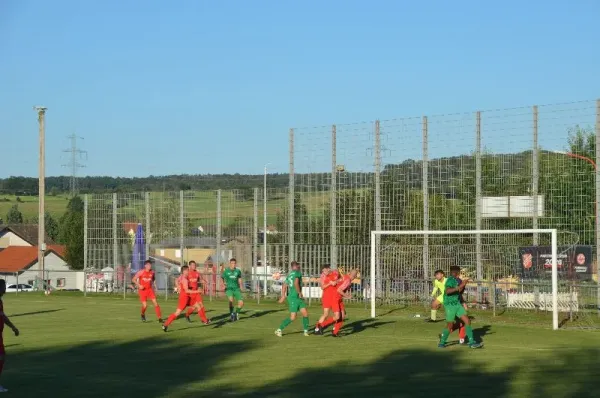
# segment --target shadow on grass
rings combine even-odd
[[[371,318],[367,319],[363,319],[355,321],[349,323],[344,325],[341,330],[347,334],[353,334],[362,332],[368,329],[376,329],[381,326],[396,323],[393,321],[381,321]]]
[[[531,397],[536,398],[559,397],[597,397],[597,380],[600,375],[597,364],[600,350],[579,350],[558,356],[555,360],[539,358],[502,370],[486,370],[476,356],[486,356],[485,350],[458,350],[434,352],[426,350],[413,349],[395,351],[367,364],[350,364],[346,361],[330,368],[307,369],[286,380],[281,380],[254,391],[243,393],[233,390],[213,392],[214,396],[303,398],[308,397],[431,397],[449,396],[472,397]],[[347,347],[351,356],[352,347]]]
[[[219,364],[233,356],[252,349],[255,345],[251,341],[213,343],[209,345],[192,344],[174,339],[165,339],[162,333],[156,337],[140,339],[132,342],[118,343],[107,341],[91,343],[53,350],[27,351],[11,356],[3,374],[3,384],[9,385],[12,396],[35,396],[41,394],[64,397],[144,397],[148,398],[172,396],[175,391],[189,383],[208,380],[219,372]],[[206,396],[203,391],[195,392],[194,396]]]
[[[47,310],[43,310],[32,312],[24,313],[9,315],[10,318],[26,316],[44,314],[51,313],[60,311],[64,310],[64,308],[60,308],[58,309]]]

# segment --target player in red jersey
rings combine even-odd
[[[186,313],[186,318],[188,322],[191,322],[190,316],[197,307],[198,314],[204,324],[210,324],[210,320],[207,319],[206,312],[203,302],[202,292],[204,292],[206,288],[206,284],[200,272],[198,271],[196,262],[192,260],[193,261],[189,261],[188,282],[190,289],[199,291],[199,293],[190,296],[190,306]],[[200,284],[203,287],[200,289]]]
[[[151,300],[155,310],[155,312],[159,322],[162,323],[161,309],[157,302],[154,289],[155,281],[155,273],[152,269],[152,263],[149,259],[144,262],[144,269],[137,272],[132,279],[132,283],[137,287],[140,300],[142,304],[141,311],[141,320],[146,323],[146,318],[145,314],[147,307],[147,300]]]
[[[194,295],[199,293],[199,291],[190,289],[188,280],[189,268],[187,265],[181,266],[181,275],[177,281],[179,296],[177,308],[175,312],[169,316],[167,320],[162,326],[163,331],[167,332],[169,326],[187,307],[191,305],[191,297]],[[199,304],[197,302],[192,308],[199,309]]]
[[[3,340],[3,336],[4,324],[11,328],[15,335],[15,336],[19,336],[19,330],[15,326],[4,313],[3,303],[1,297],[5,294],[6,290],[6,281],[0,278],[0,374],[1,376],[4,365],[5,359],[5,349]],[[7,392],[8,390],[1,386],[0,387],[0,392]]]
[[[339,273],[335,270],[332,271],[329,264],[327,264],[322,267],[322,273],[320,279],[320,284],[323,291],[322,296],[323,315],[319,319],[314,331],[315,334],[322,335],[324,328],[334,323],[341,315],[335,287],[337,285],[339,278]],[[333,312],[333,316],[331,316],[331,312]]]
[[[358,275],[358,270],[353,268],[350,273],[343,276],[341,282],[337,286],[337,297],[339,310],[341,314],[338,318],[335,323],[334,328],[332,335],[334,337],[340,337],[339,332],[343,324],[346,313],[343,301],[344,298],[349,299],[351,298],[351,294],[350,290],[352,282]]]

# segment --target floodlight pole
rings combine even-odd
[[[45,240],[45,113],[48,108],[41,106],[35,106],[34,109],[38,113],[39,136],[39,160],[38,164],[39,168],[38,191],[38,264],[41,274],[42,288],[46,291],[45,276],[45,267],[44,260],[46,247]]]

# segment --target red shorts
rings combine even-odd
[[[190,305],[194,305],[198,303],[202,303],[203,302],[203,298],[201,294],[193,294],[191,295],[190,296]]]
[[[334,312],[340,312],[345,308],[341,299],[337,297],[324,297],[322,303],[323,308],[325,309],[329,308],[330,309]]]
[[[179,296],[177,309],[181,311],[185,310],[187,307],[191,305],[191,299],[189,295],[185,294]]]
[[[155,293],[153,289],[144,289],[138,291],[140,301],[144,302],[148,300],[152,300],[156,299]]]

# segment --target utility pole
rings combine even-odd
[[[78,149],[77,146],[77,139],[84,139],[74,134],[67,136],[71,141],[71,149],[66,149],[62,152],[66,152],[70,153],[70,162],[62,167],[69,167],[71,171],[70,189],[72,198],[78,193],[77,182],[77,170],[86,166],[78,162],[78,154],[81,159],[83,155],[87,155],[86,151]]]
[[[42,288],[46,291],[45,274],[45,269],[44,260],[46,248],[45,239],[45,115],[47,108],[42,106],[34,107],[38,115],[39,133],[39,168],[38,211],[38,264],[41,274]]]

